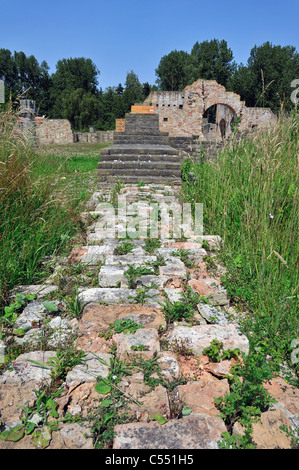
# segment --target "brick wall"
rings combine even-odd
[[[265,127],[270,123],[276,121],[276,117],[275,116],[270,108],[247,108],[245,107],[242,111],[242,118],[240,126],[241,131],[249,130],[255,127]]]
[[[116,127],[115,131],[118,132],[124,132],[125,130],[125,119],[116,119]]]
[[[155,112],[154,107],[150,105],[135,105],[131,106],[131,113],[136,114],[151,114]]]
[[[37,141],[39,145],[60,144],[64,144],[73,143],[73,134],[69,120],[63,119],[45,119],[41,120],[37,118],[35,119],[36,127],[36,135]]]
[[[225,87],[212,80],[205,80],[199,79],[191,85],[186,87],[182,92],[174,91],[152,92],[144,102],[145,105],[153,106],[155,113],[159,114],[159,123],[161,132],[168,132],[170,136],[196,136],[201,140],[209,139],[222,139],[221,129],[219,125],[221,120],[225,119],[225,135],[231,134],[231,123],[233,119],[241,118],[241,124],[240,128],[245,129],[252,128],[252,125],[264,126],[276,118],[270,109],[262,108],[246,108],[245,102],[241,100],[240,96],[235,93],[226,91]],[[217,105],[217,121],[215,125],[211,125],[203,131],[203,125],[207,124],[204,120],[203,116],[206,110],[214,105]]]

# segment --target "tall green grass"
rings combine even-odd
[[[71,173],[74,169],[72,164],[65,163],[66,159],[58,158],[51,164],[48,155],[38,155],[23,133],[18,130],[17,116],[9,109],[0,113],[0,308],[6,303],[8,291],[17,284],[28,284],[40,281],[45,275],[45,269],[42,261],[48,256],[52,256],[69,247],[71,238],[77,233],[80,226],[79,216],[80,212],[80,196],[70,198],[65,187],[72,179]],[[60,185],[61,170],[67,168],[70,177],[68,181],[63,180]]]
[[[288,117],[280,117],[272,128],[260,131],[240,142],[231,142],[221,153],[216,163],[196,163],[188,161],[183,164],[183,175],[192,169],[197,178],[192,186],[186,177],[183,187],[186,201],[203,203],[205,234],[219,234],[224,239],[224,248],[222,259],[228,269],[228,273],[224,281],[233,300],[250,312],[247,325],[267,346],[272,353],[285,359],[289,359],[291,350],[291,341],[299,336],[298,306],[298,164],[299,148],[298,144],[299,126],[299,115],[295,113]]]

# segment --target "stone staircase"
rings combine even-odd
[[[111,234],[106,230],[112,216],[106,203],[111,201],[111,188],[104,184],[91,198],[81,219],[92,222],[87,228],[85,246],[74,245],[69,257],[57,260],[54,271],[43,285],[18,286],[16,292],[36,295],[19,314],[14,324],[14,329],[24,328],[23,335],[10,337],[23,351],[8,368],[0,369],[0,432],[13,433],[0,439],[0,449],[92,449],[98,445],[115,452],[136,449],[145,457],[146,449],[178,450],[217,449],[227,429],[214,400],[230,392],[228,377],[235,358],[214,362],[202,353],[214,339],[223,343],[224,350],[238,348],[247,355],[250,343],[238,327],[243,315],[231,307],[226,291],[221,285],[222,267],[216,262],[212,272],[206,259],[215,260],[215,255],[221,247],[221,240],[218,236],[206,235],[200,240],[195,237],[176,239],[163,235],[164,218],[159,221],[160,234],[160,246],[153,251],[148,250],[146,237],[130,238],[132,248],[124,254],[117,251],[128,239]],[[268,410],[262,411],[260,422],[253,424],[253,439],[259,449],[290,449],[290,438],[279,427],[284,424],[295,429],[298,425],[298,390],[278,376],[265,383],[265,387],[277,402]],[[127,200],[127,221],[118,211],[115,224],[126,229],[136,220],[133,208],[135,203],[142,220],[151,211],[154,203],[165,204],[172,210],[180,195],[180,187],[152,185],[124,185],[118,194]],[[172,305],[182,301],[187,287],[201,296],[191,318],[168,318],[165,312],[166,299]],[[130,267],[144,267],[156,262],[157,271],[136,276],[136,287],[129,285],[129,279],[125,274]],[[75,314],[68,308],[64,291],[69,293],[71,285],[76,285],[82,312]],[[85,354],[82,362],[62,365],[60,353],[74,347]],[[37,403],[38,390],[53,394],[52,405],[41,417]],[[58,361],[60,374],[64,369],[64,378],[57,382],[54,372],[47,364],[51,358]],[[130,320],[139,327],[136,331],[116,330],[118,322]],[[25,406],[28,420],[35,427],[33,432],[25,433],[22,423],[25,415]],[[48,414],[54,409],[58,424],[51,429],[45,423],[45,415],[53,425],[54,417]],[[110,386],[105,390],[99,390],[95,385],[106,378]],[[237,421],[233,433],[244,433]],[[49,311],[43,301],[53,304],[57,307]],[[114,431],[107,439],[108,424]],[[186,258],[181,259],[179,250],[185,250]],[[99,457],[103,459],[110,456],[103,451]],[[208,297],[210,303],[202,302],[202,296]],[[103,425],[97,428],[101,414]],[[147,296],[142,300],[140,296],[142,290]]]
[[[101,160],[98,165],[98,172],[99,182],[111,182],[119,180],[129,183],[145,182],[146,183],[179,183],[181,176],[181,158],[182,152],[170,145],[168,133],[159,132],[159,116],[156,114],[127,114],[125,122],[125,132],[115,133],[113,145],[101,151]]]

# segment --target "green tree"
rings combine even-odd
[[[160,90],[165,91],[174,91],[183,89],[194,80],[195,63],[192,57],[187,52],[174,50],[161,58],[160,62],[155,72],[157,76],[156,82]]]
[[[5,85],[11,94],[13,100],[21,96],[30,99],[36,100],[38,106],[42,106],[49,107],[49,90],[51,83],[49,72],[49,68],[46,62],[44,61],[40,64],[33,55],[27,56],[23,51],[11,53],[8,49],[0,49],[0,77],[4,77]]]
[[[196,79],[216,80],[220,85],[226,86],[229,79],[237,66],[233,60],[233,52],[228,46],[226,40],[220,40],[214,39],[210,41],[204,41],[200,43],[196,42],[191,51],[191,56],[194,58],[196,71],[195,70]]]
[[[14,92],[16,88],[17,80],[17,71],[15,62],[12,53],[7,49],[2,48],[1,50],[0,48],[0,77],[4,78],[5,84],[5,85],[10,91]]]
[[[246,66],[242,64],[238,67],[229,81],[229,89],[241,95],[248,106],[270,107],[273,111],[278,112],[283,103],[285,109],[290,111],[293,107],[290,97],[292,91],[291,87],[291,83],[294,79],[299,77],[299,56],[294,46],[275,46],[267,42],[260,46],[256,46],[252,49]]]
[[[88,131],[88,126],[97,122],[99,114],[99,104],[98,100],[96,96],[90,92],[87,92],[81,88],[71,91],[67,91],[62,94],[62,101],[63,117],[69,120],[74,130]]]
[[[100,130],[111,130],[115,129],[115,119],[124,117],[127,109],[123,94],[120,93],[120,88],[119,86],[116,88],[112,87],[108,87],[104,93],[101,89],[98,96],[99,104],[99,118],[97,124],[97,128]]]
[[[132,69],[131,71],[127,73],[125,84],[125,89],[123,93],[123,97],[125,106],[126,113],[130,111],[132,105],[143,102],[144,100],[143,87],[139,80],[138,76],[137,76]]]
[[[86,131],[89,125],[94,124],[99,121],[100,109],[98,97],[99,93],[97,87],[99,70],[91,59],[82,58],[73,58],[58,60],[56,67],[56,72],[51,76],[52,83],[50,97],[52,106],[49,115],[53,118],[65,118],[70,120],[72,127],[76,130]]]

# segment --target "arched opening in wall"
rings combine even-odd
[[[216,123],[217,111],[217,106],[216,104],[211,106],[204,112],[203,116],[203,120],[206,120],[207,123],[214,124]]]
[[[225,104],[220,103],[216,103],[207,108],[203,115],[202,122],[202,130],[204,137],[208,140],[222,140],[230,136],[233,131],[232,128],[234,123],[236,119],[236,112],[229,106]]]

